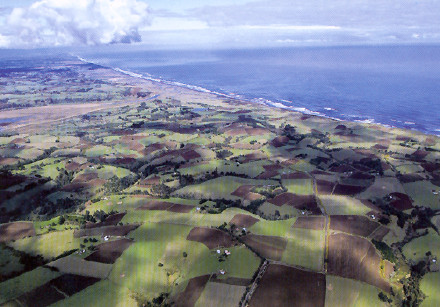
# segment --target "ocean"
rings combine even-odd
[[[385,125],[417,130],[430,134],[440,135],[440,46],[413,45],[387,46],[311,47],[300,47],[261,49],[183,50],[150,50],[141,46],[121,46],[115,45],[108,47],[93,47],[70,50],[70,53],[91,62],[175,84],[182,86],[195,87],[200,90],[220,93],[235,97],[287,107],[301,112],[345,120],[376,123]]]

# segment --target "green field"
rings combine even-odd
[[[184,196],[194,198],[214,198],[236,199],[239,197],[230,194],[242,185],[274,185],[278,182],[271,180],[255,180],[229,176],[225,176],[203,182],[204,183],[184,187],[174,192],[174,196]]]
[[[436,210],[440,209],[440,195],[438,194],[436,195],[431,192],[434,191],[439,191],[440,189],[439,187],[434,185],[429,181],[416,181],[418,182],[407,183],[403,185],[405,190],[410,197],[414,200],[415,205],[424,206]]]
[[[8,242],[7,244],[15,249],[20,250],[33,255],[42,255],[46,259],[51,259],[60,255],[65,251],[74,249],[78,248],[81,240],[73,237],[73,230],[65,230],[63,231],[57,231],[41,235],[28,238],[21,239],[14,242]]]
[[[282,180],[282,183],[285,188],[287,188],[288,192],[301,195],[311,195],[314,193],[313,188],[313,184],[311,179],[286,179]]]
[[[191,228],[187,226],[153,223],[146,223],[128,235],[135,240],[134,244],[130,246],[116,262],[109,277],[110,281],[136,292],[147,292],[149,296],[154,297],[162,292],[168,292],[172,289],[172,285],[184,269],[190,260],[195,261],[193,254],[194,249],[187,248],[188,257],[184,258],[182,254],[184,250],[178,253],[177,257],[168,257],[169,262],[164,263],[163,267],[158,266],[164,255],[168,244],[179,244],[180,241],[186,244],[186,237]],[[173,271],[177,268],[176,272]]]
[[[349,197],[345,196],[333,195],[321,195],[319,197],[328,215],[364,215],[372,210],[371,209],[362,204],[359,200]]]
[[[346,306],[361,307],[380,306],[384,307],[388,305],[378,299],[378,295],[379,291],[375,287],[362,282],[336,276],[328,275],[326,277],[327,288],[325,302],[325,307],[335,307]]]
[[[104,307],[113,306],[134,307],[138,306],[133,297],[133,293],[128,289],[120,286],[108,280],[103,280],[75,294],[50,306],[55,307],[85,306],[100,306]]]
[[[32,271],[23,274],[17,277],[8,280],[0,284],[0,304],[2,304],[31,290],[36,288],[57,277],[62,274],[46,268],[40,267]]]
[[[287,236],[288,242],[281,261],[287,264],[296,265],[316,271],[322,270],[324,254],[325,235],[325,231],[312,230],[296,228],[292,228],[288,231]]]
[[[440,257],[440,236],[434,231],[430,228],[428,235],[423,236],[415,239],[411,241],[403,247],[403,253],[407,259],[420,260],[425,257],[426,252],[431,251],[432,255],[435,256]]]
[[[254,234],[272,236],[277,236],[284,237],[289,232],[291,227],[294,223],[296,219],[291,219],[275,221],[261,220],[249,228],[249,231]]]
[[[212,282],[208,282],[205,287],[201,295],[197,301],[194,307],[213,307],[234,306],[238,306],[241,299],[247,287],[241,286],[237,286],[220,283]]]
[[[423,277],[420,283],[420,288],[422,291],[426,296],[425,300],[422,302],[420,306],[423,307],[440,306],[440,294],[438,290],[438,287],[440,283],[440,272],[429,272]]]

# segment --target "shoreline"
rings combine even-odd
[[[84,63],[96,65],[102,68],[111,70],[136,79],[140,79],[152,82],[157,84],[160,86],[170,86],[184,89],[224,98],[237,100],[245,103],[258,104],[273,108],[280,109],[300,114],[317,117],[339,122],[344,122],[365,125],[373,125],[388,129],[407,131],[411,131],[412,133],[421,134],[429,136],[440,137],[440,128],[437,134],[406,127],[400,127],[377,122],[373,119],[357,120],[353,120],[334,117],[326,115],[316,111],[311,111],[306,108],[289,106],[285,105],[281,102],[276,102],[263,98],[247,98],[237,94],[233,95],[210,90],[202,87],[163,79],[155,78],[152,76],[145,75],[126,70],[116,67],[106,66],[83,58],[77,55],[69,54],[71,56]],[[332,109],[327,107],[324,109]]]

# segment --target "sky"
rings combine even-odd
[[[103,45],[124,43],[160,48],[252,46],[265,47],[299,45],[434,43],[440,43],[440,0],[238,0],[39,0],[0,0],[0,48],[31,48],[61,46]]]

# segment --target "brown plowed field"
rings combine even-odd
[[[361,236],[366,237],[368,236],[379,227],[381,227],[379,223],[375,222],[364,216],[354,215],[333,215],[330,219],[330,229],[344,232]]]
[[[351,278],[357,280],[362,281],[381,289],[386,292],[390,292],[390,284],[380,276],[380,257],[376,251],[372,243],[367,240],[360,237],[340,233],[329,235],[328,271],[328,273],[347,278]]]
[[[293,172],[295,173],[290,173],[281,175],[281,178],[284,179],[310,179],[310,177],[307,173],[301,172]]]
[[[89,172],[91,173],[86,173],[78,175],[73,181],[72,179],[72,183],[76,183],[87,182],[92,180],[98,178],[98,174],[95,172]]]
[[[318,206],[316,199],[314,195],[299,195],[291,193],[286,192],[278,195],[274,198],[267,201],[277,206],[289,205],[301,210],[305,209],[311,212],[316,215],[322,214]]]
[[[247,228],[250,227],[256,223],[260,220],[249,215],[243,214],[236,214],[231,220],[229,223],[229,224],[233,224],[239,227],[243,227]]]
[[[277,148],[285,145],[289,142],[289,138],[286,136],[279,136],[275,138],[269,143],[273,146]]]
[[[300,228],[316,230],[320,230],[324,229],[325,222],[325,218],[321,216],[317,217],[298,217],[292,227],[296,228]]]
[[[278,175],[278,171],[266,171],[260,174],[256,177],[254,178],[259,179],[268,179]]]
[[[124,236],[126,235],[138,227],[140,226],[138,225],[125,225],[121,226],[107,226],[96,228],[92,228],[75,230],[74,232],[74,236],[75,238],[87,236]]]
[[[80,166],[81,165],[75,162],[70,162],[72,163],[66,163],[65,165],[65,169],[69,171],[74,171],[78,170],[78,169]]]
[[[180,213],[187,213],[191,211],[194,207],[189,205],[174,204],[174,205],[167,209],[167,211],[171,212]]]
[[[371,209],[372,209],[372,212],[377,214],[383,211],[378,207],[372,203],[368,200],[364,199],[360,199],[361,203]]]
[[[48,283],[28,292],[22,295],[16,299],[20,304],[15,305],[11,304],[13,306],[24,306],[43,307],[48,306],[58,301],[65,299],[66,297],[54,288]]]
[[[187,236],[187,240],[199,242],[204,244],[210,249],[218,247],[230,247],[234,245],[234,242],[230,236],[224,232],[220,230],[214,228],[198,227],[194,227]]]
[[[209,281],[210,275],[204,275],[200,276],[190,279],[184,291],[178,295],[175,301],[176,302],[175,307],[193,307],[203,291],[208,281]]]
[[[248,194],[254,186],[252,185],[243,185],[239,187],[233,192],[230,194],[241,198],[244,198],[246,194]]]
[[[336,183],[324,180],[316,180],[317,188],[319,194],[331,194]]]
[[[49,284],[57,288],[57,289],[70,296],[92,285],[100,280],[99,278],[89,277],[71,274],[66,274],[50,281]]]
[[[110,264],[114,263],[130,245],[134,243],[132,240],[126,239],[120,239],[120,240],[103,243],[97,246],[97,250],[87,257],[86,256],[85,260],[98,262]]]
[[[378,241],[382,241],[383,239],[388,233],[390,231],[389,228],[386,227],[382,225],[371,235],[371,239],[374,239]]]
[[[271,264],[263,276],[256,290],[252,296],[249,305],[251,307],[265,307],[269,306],[286,307],[296,306],[307,307],[325,307],[325,302],[326,282],[325,275],[319,273],[304,271],[291,267],[275,264]]]
[[[139,185],[142,186],[149,186],[157,184],[160,184],[160,177],[158,176],[154,176],[140,181]]]
[[[137,208],[137,210],[166,210],[176,204],[172,203],[156,200],[152,200],[150,201],[149,201],[141,207]]]
[[[247,134],[251,136],[259,136],[270,133],[270,131],[264,128],[245,128]]]
[[[101,279],[70,274],[65,274],[41,286],[22,295],[16,299],[23,306],[41,307],[48,306],[56,302],[67,298],[62,293],[70,296],[98,282]]]
[[[188,161],[194,159],[200,158],[201,157],[199,153],[193,150],[189,150],[191,151],[187,151],[183,153],[181,153],[181,155],[184,159]]]
[[[172,203],[156,200],[151,200],[144,205],[136,209],[139,210],[160,210],[178,213],[187,213],[191,211],[194,207],[189,205],[185,205]]]
[[[281,260],[284,251],[287,245],[287,240],[281,237],[249,234],[242,238],[246,245],[247,245],[257,252],[262,256],[273,260]]]
[[[12,222],[14,223],[9,223],[0,225],[0,243],[5,242],[11,241],[12,240],[16,240],[31,236],[35,236],[35,230],[34,226],[32,222]]]
[[[273,164],[269,165],[263,165],[263,168],[267,171],[277,171],[283,168],[283,167],[278,164]]]

